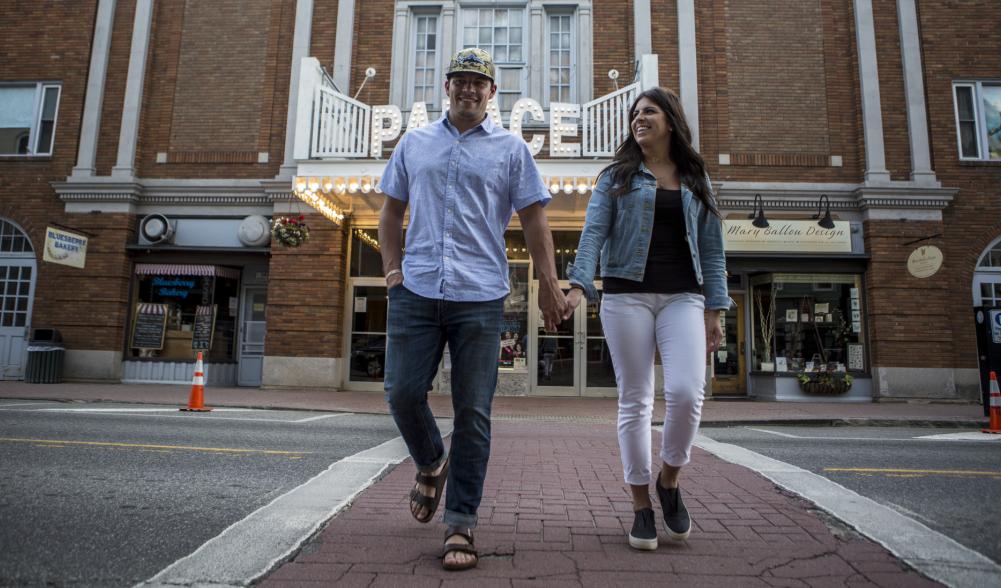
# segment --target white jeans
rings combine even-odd
[[[690,462],[690,451],[700,422],[707,364],[703,296],[695,294],[637,294],[606,294],[602,300],[600,316],[615,371],[619,398],[618,421],[618,437],[626,484],[645,485],[651,482],[651,421],[654,399],[654,350],[659,349],[663,366],[666,409],[660,457],[669,466],[680,467]]]

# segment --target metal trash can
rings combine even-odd
[[[63,379],[63,367],[65,351],[60,333],[57,329],[45,328],[33,329],[27,350],[27,362],[25,370],[25,381],[29,383],[61,383]]]

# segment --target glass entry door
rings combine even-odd
[[[736,302],[736,307],[719,315],[723,332],[723,344],[711,356],[713,379],[711,389],[714,396],[746,396],[744,314],[742,296],[734,295],[733,297]]]
[[[348,381],[350,389],[369,390],[383,390],[388,306],[387,290],[384,278],[361,278],[353,280],[349,287],[350,296],[347,305],[347,314],[349,318],[348,367]]]
[[[248,286],[243,289],[242,320],[240,328],[240,336],[238,380],[238,385],[256,387],[262,384],[262,372],[266,333],[266,322],[265,313],[267,298],[267,288],[262,286]]]
[[[550,333],[545,331],[544,322],[538,309],[538,282],[533,281],[531,290],[533,323],[529,327],[535,335],[532,343],[533,359],[531,374],[531,394],[541,396],[616,396],[614,371],[598,314],[600,306],[598,302],[582,302],[573,315],[559,325],[556,332]],[[565,292],[569,289],[569,282],[560,282]]]

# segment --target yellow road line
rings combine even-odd
[[[1001,471],[947,470],[913,469],[881,468],[824,468],[825,472],[875,473],[896,474],[935,475],[963,475],[986,476],[1001,476]]]
[[[0,438],[0,442],[14,442],[59,445],[74,445],[152,449],[184,450],[193,451],[213,452],[250,454],[287,455],[301,456],[311,452],[268,450],[229,448],[222,448],[144,444],[105,442],[75,441],[16,438]]]

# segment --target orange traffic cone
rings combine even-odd
[[[187,408],[181,408],[180,411],[188,411],[205,412],[213,410],[203,405],[204,386],[203,359],[203,354],[199,350],[195,365],[191,393],[190,391],[189,402]]]
[[[981,431],[987,433],[1001,434],[1001,391],[998,384],[997,377],[994,371],[990,371],[990,400],[989,423],[989,427]]]

